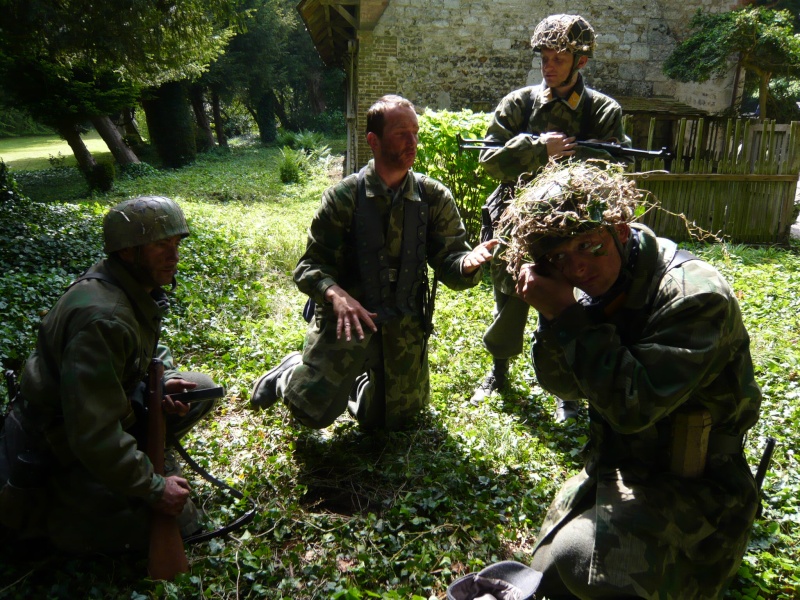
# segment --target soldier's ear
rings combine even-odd
[[[376,149],[379,145],[379,139],[377,135],[373,132],[368,132],[366,138],[367,142],[374,154]]]
[[[577,64],[577,68],[580,69],[584,67],[588,62],[589,58],[587,56],[583,55],[581,56],[580,56],[578,61]]]
[[[615,225],[616,233],[620,243],[624,246],[627,242],[630,236],[631,230],[629,224],[625,223],[619,223]]]

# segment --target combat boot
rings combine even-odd
[[[485,400],[493,391],[504,388],[508,382],[508,373],[509,359],[495,359],[493,365],[492,369],[487,375],[482,383],[475,389],[470,401],[473,404],[479,404]]]
[[[577,418],[578,414],[578,403],[575,401],[570,401],[557,398],[557,406],[554,415],[554,419],[556,423],[562,423],[568,420]]]
[[[266,409],[272,406],[276,401],[278,397],[277,386],[278,379],[285,371],[298,365],[302,362],[302,356],[300,352],[293,352],[288,355],[275,367],[259,378],[254,384],[251,394],[250,404],[254,408]]]

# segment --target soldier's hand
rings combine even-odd
[[[575,155],[576,141],[576,137],[569,137],[562,133],[554,132],[549,132],[539,135],[540,142],[544,143],[549,157],[556,158],[561,158]]]
[[[521,268],[516,287],[516,292],[524,301],[532,306],[546,318],[550,320],[557,318],[565,309],[575,304],[574,288],[560,272],[545,265],[527,264]]]
[[[166,482],[163,494],[160,500],[153,505],[154,509],[167,515],[175,517],[181,514],[185,504],[189,497],[190,491],[190,487],[188,481],[182,477],[174,476],[166,477]]]
[[[474,248],[463,260],[461,268],[462,274],[469,275],[475,272],[479,267],[487,262],[491,259],[493,252],[492,252],[499,242],[496,238],[482,243]]]
[[[343,334],[347,342],[352,341],[353,331],[359,341],[364,340],[364,330],[361,323],[366,325],[373,333],[378,330],[373,320],[378,317],[377,313],[370,312],[338,285],[332,285],[325,292],[326,299],[331,303],[337,319],[337,339],[341,339]]]
[[[177,414],[180,416],[184,416],[189,412],[190,408],[187,404],[177,401],[173,401],[169,394],[182,393],[193,389],[198,385],[194,382],[178,378],[166,381],[164,387],[165,396],[162,402],[162,408],[166,414]]]

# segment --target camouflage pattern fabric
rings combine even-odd
[[[129,431],[137,422],[130,398],[145,375],[156,345],[163,310],[115,258],[107,258],[88,270],[111,276],[120,286],[96,279],[81,281],[70,288],[49,312],[41,324],[36,349],[27,362],[21,379],[21,402],[13,408],[28,435],[48,461],[47,475],[41,487],[23,491],[32,499],[23,509],[40,513],[24,515],[19,522],[39,523],[39,530],[18,530],[20,537],[43,534],[58,547],[71,552],[114,551],[146,547],[149,504],[160,498],[165,484],[164,477],[154,474],[152,465]],[[161,345],[158,351],[167,368],[166,378],[178,377],[169,351]],[[13,520],[7,509],[14,499],[0,493],[0,513]],[[35,498],[43,496],[46,500],[36,504]]]
[[[561,524],[575,517],[580,501],[593,498],[597,517],[589,583],[651,599],[719,598],[739,566],[758,504],[756,484],[743,455],[711,451],[702,477],[686,478],[668,472],[670,416],[680,409],[706,407],[713,417],[712,435],[743,436],[758,419],[761,394],[755,382],[747,335],[733,291],[714,268],[698,259],[683,263],[663,274],[676,249],[674,242],[659,238],[642,225],[635,225],[639,241],[639,254],[622,308],[608,316],[578,304],[552,322],[542,320],[534,338],[532,356],[537,378],[544,389],[566,400],[588,399],[590,418],[590,448],[584,471],[567,481],[553,502],[541,530],[539,545],[548,540]]]
[[[370,385],[360,388],[360,393],[372,394],[371,401],[385,406],[385,421],[378,425],[390,429],[401,428],[410,416],[426,405],[429,399],[428,367],[421,316],[408,315],[385,321],[380,326],[380,336],[366,335],[364,342],[337,342],[335,335],[336,321],[331,307],[324,299],[325,289],[336,283],[361,302],[364,297],[356,261],[356,244],[353,217],[357,196],[357,175],[353,174],[326,190],[310,226],[306,250],[294,272],[294,279],[300,291],[315,299],[317,305],[315,319],[309,324],[302,364],[295,369],[287,386],[284,397],[300,420],[313,427],[325,427],[344,411],[354,379],[367,368],[373,370]],[[436,278],[452,289],[459,290],[476,285],[480,280],[480,270],[469,276],[461,275],[461,263],[471,249],[457,208],[448,189],[433,178],[422,178],[429,210],[426,250],[428,262]],[[420,202],[415,176],[410,171],[400,189],[390,193],[374,170],[374,160],[366,166],[365,178],[367,199],[378,203],[386,228],[386,247],[390,259],[398,264],[402,245],[403,199]],[[378,373],[384,382],[373,379]]]
[[[578,136],[582,125],[588,124],[583,112],[587,104],[586,88],[582,74],[578,72],[578,80],[569,98],[560,100],[543,84],[522,88],[507,95],[497,106],[485,137],[490,140],[504,142],[504,147],[481,151],[481,163],[486,172],[503,183],[514,184],[532,179],[549,160],[546,145],[523,134],[530,133],[560,132],[570,136]],[[483,339],[485,347],[495,359],[510,358],[519,353],[524,341],[524,326],[519,328],[520,310],[506,316],[504,297],[515,296],[515,281],[507,270],[507,264],[503,257],[505,246],[501,244],[495,247],[489,267],[496,300],[496,307],[493,322]],[[591,89],[592,102],[586,138],[606,141],[615,140],[626,147],[631,144],[622,127],[622,112],[618,102],[603,94]],[[577,147],[574,160],[599,159],[612,161],[617,160],[604,151]],[[502,238],[502,232],[495,232],[493,236]]]

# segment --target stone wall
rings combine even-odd
[[[530,37],[537,23],[545,16],[565,10],[564,5],[553,0],[390,0],[372,30],[359,32],[358,77],[359,114],[363,115],[370,104],[384,93],[398,93],[412,100],[419,108],[492,110],[506,93],[521,86],[540,82],[539,66],[530,49]],[[568,12],[582,14],[592,24],[598,36],[596,55],[583,71],[590,85],[613,96],[670,96],[692,106],[713,112],[725,109],[731,101],[732,76],[700,85],[672,82],[661,73],[662,64],[679,39],[685,38],[691,18],[699,8],[714,12],[731,10],[740,4],[740,0],[690,0],[680,3],[669,0],[589,0],[570,4]],[[359,149],[359,165],[369,158]],[[363,118],[359,118],[359,135],[363,135]]]
[[[530,81],[539,82],[538,64],[533,64],[528,42],[536,24],[547,15],[564,9],[562,4],[546,0],[390,0],[371,35],[376,39],[387,37],[397,41],[397,66],[392,74],[397,78],[397,91],[430,108],[493,107],[505,93]],[[689,21],[699,7],[707,11],[726,11],[738,6],[739,0],[691,0],[681,3],[670,0],[592,0],[570,4],[569,11],[586,16],[599,36],[596,58],[587,66],[586,75],[594,86],[613,95],[674,95],[678,86],[661,74],[661,66],[679,39],[686,35]],[[688,89],[685,93],[688,101],[696,95],[704,108],[715,105],[708,95],[701,99],[698,91]],[[730,95],[729,82],[716,82],[710,86],[727,87]],[[362,58],[368,45],[361,46]]]

